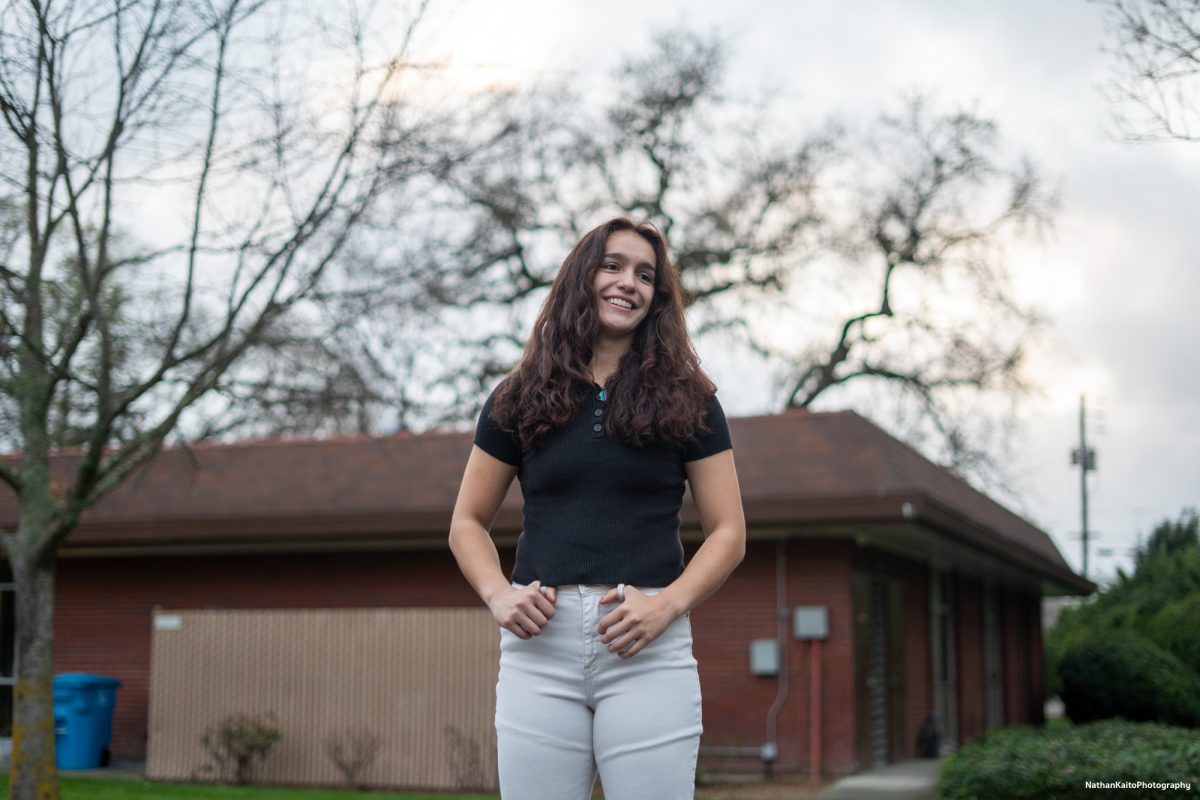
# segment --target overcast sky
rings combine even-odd
[[[582,2],[460,0],[436,6],[423,48],[463,69],[464,80],[528,82],[547,72],[586,79],[604,74],[624,54],[644,49],[654,28],[685,22],[699,30],[721,32],[732,38],[731,89],[752,93],[771,86],[809,122],[836,114],[848,119],[872,117],[909,88],[928,91],[945,104],[968,104],[1000,122],[1003,138],[1032,157],[1044,173],[1061,181],[1062,207],[1049,242],[1016,250],[1011,266],[1019,294],[1049,312],[1056,326],[1032,372],[1041,393],[1025,406],[1021,453],[1012,469],[1024,491],[1023,512],[1052,535],[1070,564],[1080,569],[1079,474],[1069,466],[1069,452],[1077,441],[1079,394],[1097,411],[1091,427],[1100,465],[1091,482],[1092,525],[1114,556],[1092,556],[1092,577],[1111,575],[1139,534],[1200,500],[1200,327],[1194,304],[1200,296],[1199,143],[1128,144],[1116,138],[1111,105],[1100,90],[1113,69],[1098,8],[1080,0],[1005,0],[883,0],[726,3],[689,0]],[[742,392],[715,356],[704,351],[731,414],[764,413],[760,398]]]

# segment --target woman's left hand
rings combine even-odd
[[[609,649],[624,659],[634,656],[660,635],[678,616],[659,595],[648,595],[627,584],[624,588],[624,602],[600,621],[598,628],[602,642],[609,645]],[[601,598],[600,603],[607,604],[619,600],[618,589],[612,588]]]

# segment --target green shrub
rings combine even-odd
[[[1196,592],[1165,606],[1151,618],[1145,629],[1145,634],[1149,639],[1173,654],[1194,672],[1200,675],[1200,592]]]
[[[1046,729],[1024,727],[999,729],[950,756],[942,766],[936,796],[940,800],[1092,800],[1107,793],[1087,786],[1087,782],[1191,783],[1194,791],[1200,783],[1200,737],[1192,730],[1156,724],[1111,720],[1084,725]],[[1133,787],[1116,791],[1121,798],[1184,796],[1191,792],[1151,787]]]
[[[1133,721],[1154,721],[1186,726],[1200,726],[1200,678],[1170,653],[1144,638],[1126,632],[1102,632],[1089,637],[1067,651],[1059,665],[1061,696],[1067,715],[1076,723],[1119,717]]]
[[[1057,670],[1063,655],[1090,635],[1104,631],[1125,631],[1146,636],[1180,656],[1187,663],[1195,663],[1181,653],[1175,645],[1159,639],[1151,630],[1153,619],[1180,600],[1200,593],[1200,515],[1194,510],[1187,510],[1176,520],[1166,520],[1155,527],[1145,544],[1139,547],[1136,556],[1136,568],[1132,575],[1119,570],[1115,579],[1093,598],[1076,608],[1064,609],[1055,625],[1045,633],[1045,683],[1047,698],[1060,693],[1061,684]],[[1186,639],[1187,632],[1179,631]]]

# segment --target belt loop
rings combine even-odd
[[[543,597],[547,596],[548,591],[548,587],[544,585],[539,585],[539,592]]]
[[[619,601],[623,603],[625,600],[625,589],[626,585],[623,583],[619,583],[617,587],[617,597]]]

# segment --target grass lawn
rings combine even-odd
[[[429,794],[382,792],[360,792],[324,789],[298,789],[271,787],[237,787],[149,782],[138,780],[94,779],[66,777],[60,779],[62,800],[312,800],[498,800],[496,795]],[[0,792],[7,794],[8,776],[3,774],[0,778]]]
[[[235,787],[198,784],[174,784],[113,777],[101,779],[68,776],[60,778],[62,800],[499,800],[499,795],[358,791],[332,789],[302,789],[271,787]],[[807,783],[803,776],[783,776],[775,781],[697,786],[697,800],[805,800],[827,784],[816,786]],[[0,774],[0,797],[7,794],[8,774]],[[602,800],[599,794],[592,800]]]

